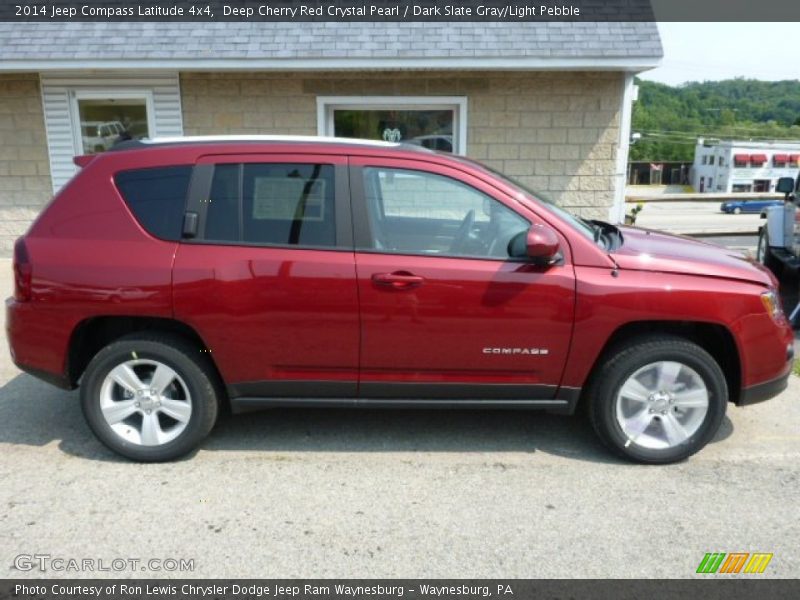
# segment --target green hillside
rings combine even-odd
[[[800,140],[800,81],[787,81],[771,82],[742,79],[715,82],[689,83],[676,87],[638,79],[639,99],[634,105],[632,131],[642,133],[642,138],[631,147],[630,160],[660,161],[665,160],[692,161],[696,137],[700,136],[709,138],[766,140],[779,139]]]

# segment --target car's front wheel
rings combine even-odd
[[[153,462],[172,460],[186,454],[197,447],[214,425],[218,412],[218,400],[208,361],[194,346],[175,336],[154,334],[126,336],[106,346],[92,360],[86,370],[81,387],[82,408],[88,423],[95,434],[109,448],[122,455],[135,460]]]
[[[715,435],[725,414],[728,397],[726,380],[719,365],[704,349],[686,339],[669,336],[654,336],[619,348],[611,353],[600,366],[588,391],[592,424],[603,442],[624,457],[641,463],[662,464],[683,460],[703,448]]]

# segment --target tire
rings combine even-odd
[[[737,215],[741,214],[742,211],[741,208],[737,207],[733,210],[733,214]]]
[[[705,350],[684,338],[664,335],[643,338],[615,349],[598,365],[587,392],[591,422],[600,439],[617,454],[635,462],[647,464],[665,464],[684,460],[704,447],[718,431],[726,411],[728,396],[727,384],[721,368]]]
[[[178,336],[141,333],[123,337],[102,349],[88,364],[81,386],[81,402],[84,415],[93,432],[108,448],[125,457],[142,462],[162,462],[176,459],[194,450],[213,428],[219,412],[219,403],[213,367],[197,348]]]
[[[775,257],[770,248],[769,236],[767,227],[766,225],[760,229],[756,256],[757,261],[763,265],[773,273],[780,280],[783,270],[783,263]]]

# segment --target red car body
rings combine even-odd
[[[739,254],[685,238],[632,228],[621,228],[624,244],[612,251],[604,250],[555,212],[484,167],[463,159],[412,148],[342,143],[242,141],[155,145],[109,152],[81,161],[83,168],[41,214],[18,244],[15,260],[18,291],[7,303],[7,334],[15,364],[63,388],[75,388],[93,352],[116,336],[146,324],[184,332],[211,356],[234,406],[313,398],[377,404],[422,399],[513,405],[524,400],[530,405],[570,413],[605,349],[640,331],[681,331],[705,347],[724,368],[732,401],[742,404],[765,399],[782,391],[791,369],[793,335],[786,319],[767,312],[760,294],[778,286],[772,274]],[[258,162],[329,163],[337,172],[337,197],[353,203],[353,222],[341,224],[355,242],[333,249],[220,244],[194,239],[167,241],[151,236],[135,218],[114,182],[117,172],[166,165],[195,166],[194,187],[201,165]],[[448,176],[488,195],[531,222],[551,228],[559,238],[560,263],[543,268],[523,262],[382,253],[358,249],[359,190],[351,175],[368,165],[418,170]]]

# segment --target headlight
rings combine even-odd
[[[767,313],[771,316],[774,321],[778,322],[782,322],[785,318],[780,299],[774,290],[769,290],[761,294],[761,300]]]

